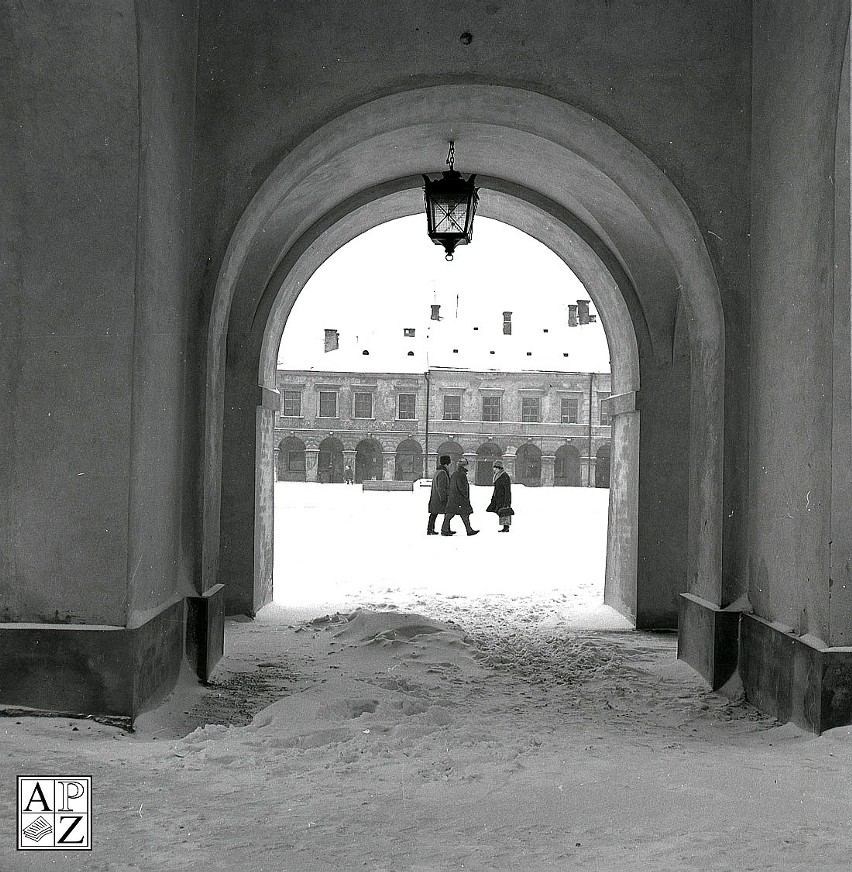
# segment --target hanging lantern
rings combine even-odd
[[[424,174],[424,192],[429,236],[436,245],[442,245],[446,252],[446,260],[451,261],[456,246],[470,243],[472,236],[473,222],[478,200],[478,189],[474,187],[475,173],[465,180],[459,172],[454,170],[454,142],[450,141],[447,162],[449,171],[444,171],[439,179],[432,179]]]

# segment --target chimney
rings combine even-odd
[[[578,325],[577,312],[578,306],[575,304],[568,304],[568,327],[575,327]]]
[[[512,331],[512,311],[503,311],[503,335],[511,335]]]
[[[338,349],[339,341],[339,334],[337,329],[324,329],[324,350],[326,353]]]
[[[577,300],[578,314],[579,325],[585,325],[589,323],[589,310],[590,300]]]
[[[437,321],[441,320],[440,311],[440,304],[431,304],[431,313],[430,320],[434,320]]]

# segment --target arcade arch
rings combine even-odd
[[[394,479],[398,481],[415,481],[423,476],[423,452],[419,442],[413,439],[406,439],[399,443],[396,450]]]
[[[539,447],[531,443],[526,443],[517,448],[515,465],[516,481],[520,484],[528,486],[537,487],[541,485],[542,465],[542,453]]]
[[[382,446],[373,439],[364,439],[358,443],[355,450],[354,479],[356,484],[371,480],[378,480],[382,479],[383,468],[382,463]]]
[[[724,342],[718,288],[700,232],[679,193],[653,163],[612,129],[576,108],[537,94],[510,88],[460,85],[403,92],[368,103],[328,123],[286,156],[262,186],[235,229],[219,275],[209,331],[204,514],[204,584],[227,583],[228,610],[253,612],[271,597],[272,517],[271,456],[277,346],[290,308],[316,266],[349,239],[384,221],[421,210],[420,172],[428,171],[450,137],[463,144],[464,171],[479,173],[482,213],[509,223],[545,243],[566,262],[585,285],[603,321],[612,355],[613,468],[620,470],[611,487],[606,599],[642,626],[676,624],[677,594],[686,589],[715,602],[721,596],[721,523]],[[639,477],[639,466],[671,438],[673,418],[686,445],[665,477]],[[689,359],[672,357],[676,321],[688,335]],[[643,401],[641,440],[635,398],[641,383]],[[245,452],[246,437],[258,446],[255,453]],[[254,524],[246,516],[246,506],[254,506]],[[643,503],[665,511],[639,511]],[[245,487],[254,478],[251,500]]]
[[[582,483],[581,455],[578,449],[569,443],[561,446],[556,450],[554,458],[554,486],[580,487]]]
[[[277,479],[281,481],[306,481],[306,446],[302,440],[293,436],[283,438],[279,445],[277,460]]]
[[[330,436],[324,439],[319,445],[319,451],[317,461],[317,481],[321,483],[340,483],[344,481],[344,460],[343,445],[339,439]]]
[[[503,455],[502,449],[495,443],[490,441],[480,445],[477,449],[476,454],[476,465],[474,481],[476,485],[482,485],[486,486],[491,484],[493,479],[492,472],[492,465],[495,460],[501,460]]]

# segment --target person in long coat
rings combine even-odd
[[[511,506],[511,479],[504,469],[502,461],[496,460],[493,465],[493,493],[491,501],[486,511],[496,513],[501,527],[497,532],[509,532],[512,516],[514,512]]]
[[[452,459],[446,455],[442,455],[439,459],[439,465],[433,477],[428,507],[429,513],[427,528],[427,535],[437,535],[435,528],[436,521],[439,514],[445,514],[446,510],[450,482],[449,465]]]
[[[441,531],[441,535],[446,536],[454,535],[450,528],[450,521],[457,515],[461,516],[468,536],[476,535],[479,531],[472,528],[470,524],[469,518],[473,511],[470,501],[470,486],[467,478],[468,462],[465,458],[460,458],[457,463],[457,468],[450,478],[447,504]]]

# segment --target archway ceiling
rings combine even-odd
[[[422,124],[391,131],[331,155],[318,155],[317,165],[300,179],[282,179],[276,196],[258,226],[239,276],[231,327],[243,324],[241,334],[257,326],[259,312],[268,312],[271,304],[262,297],[278,293],[277,270],[290,249],[323,216],[333,217],[360,200],[368,203],[372,195],[391,190],[411,189],[413,195],[408,209],[382,219],[415,213],[421,209],[420,172],[440,172],[450,136],[456,140],[457,168],[515,187],[520,198],[525,191],[557,203],[575,216],[606,244],[633,285],[655,356],[670,360],[680,287],[678,278],[659,232],[615,181],[584,157],[542,137],[522,131],[491,125],[458,123],[452,126]],[[503,207],[500,215],[489,210],[487,186],[482,191],[482,213],[517,225]]]

